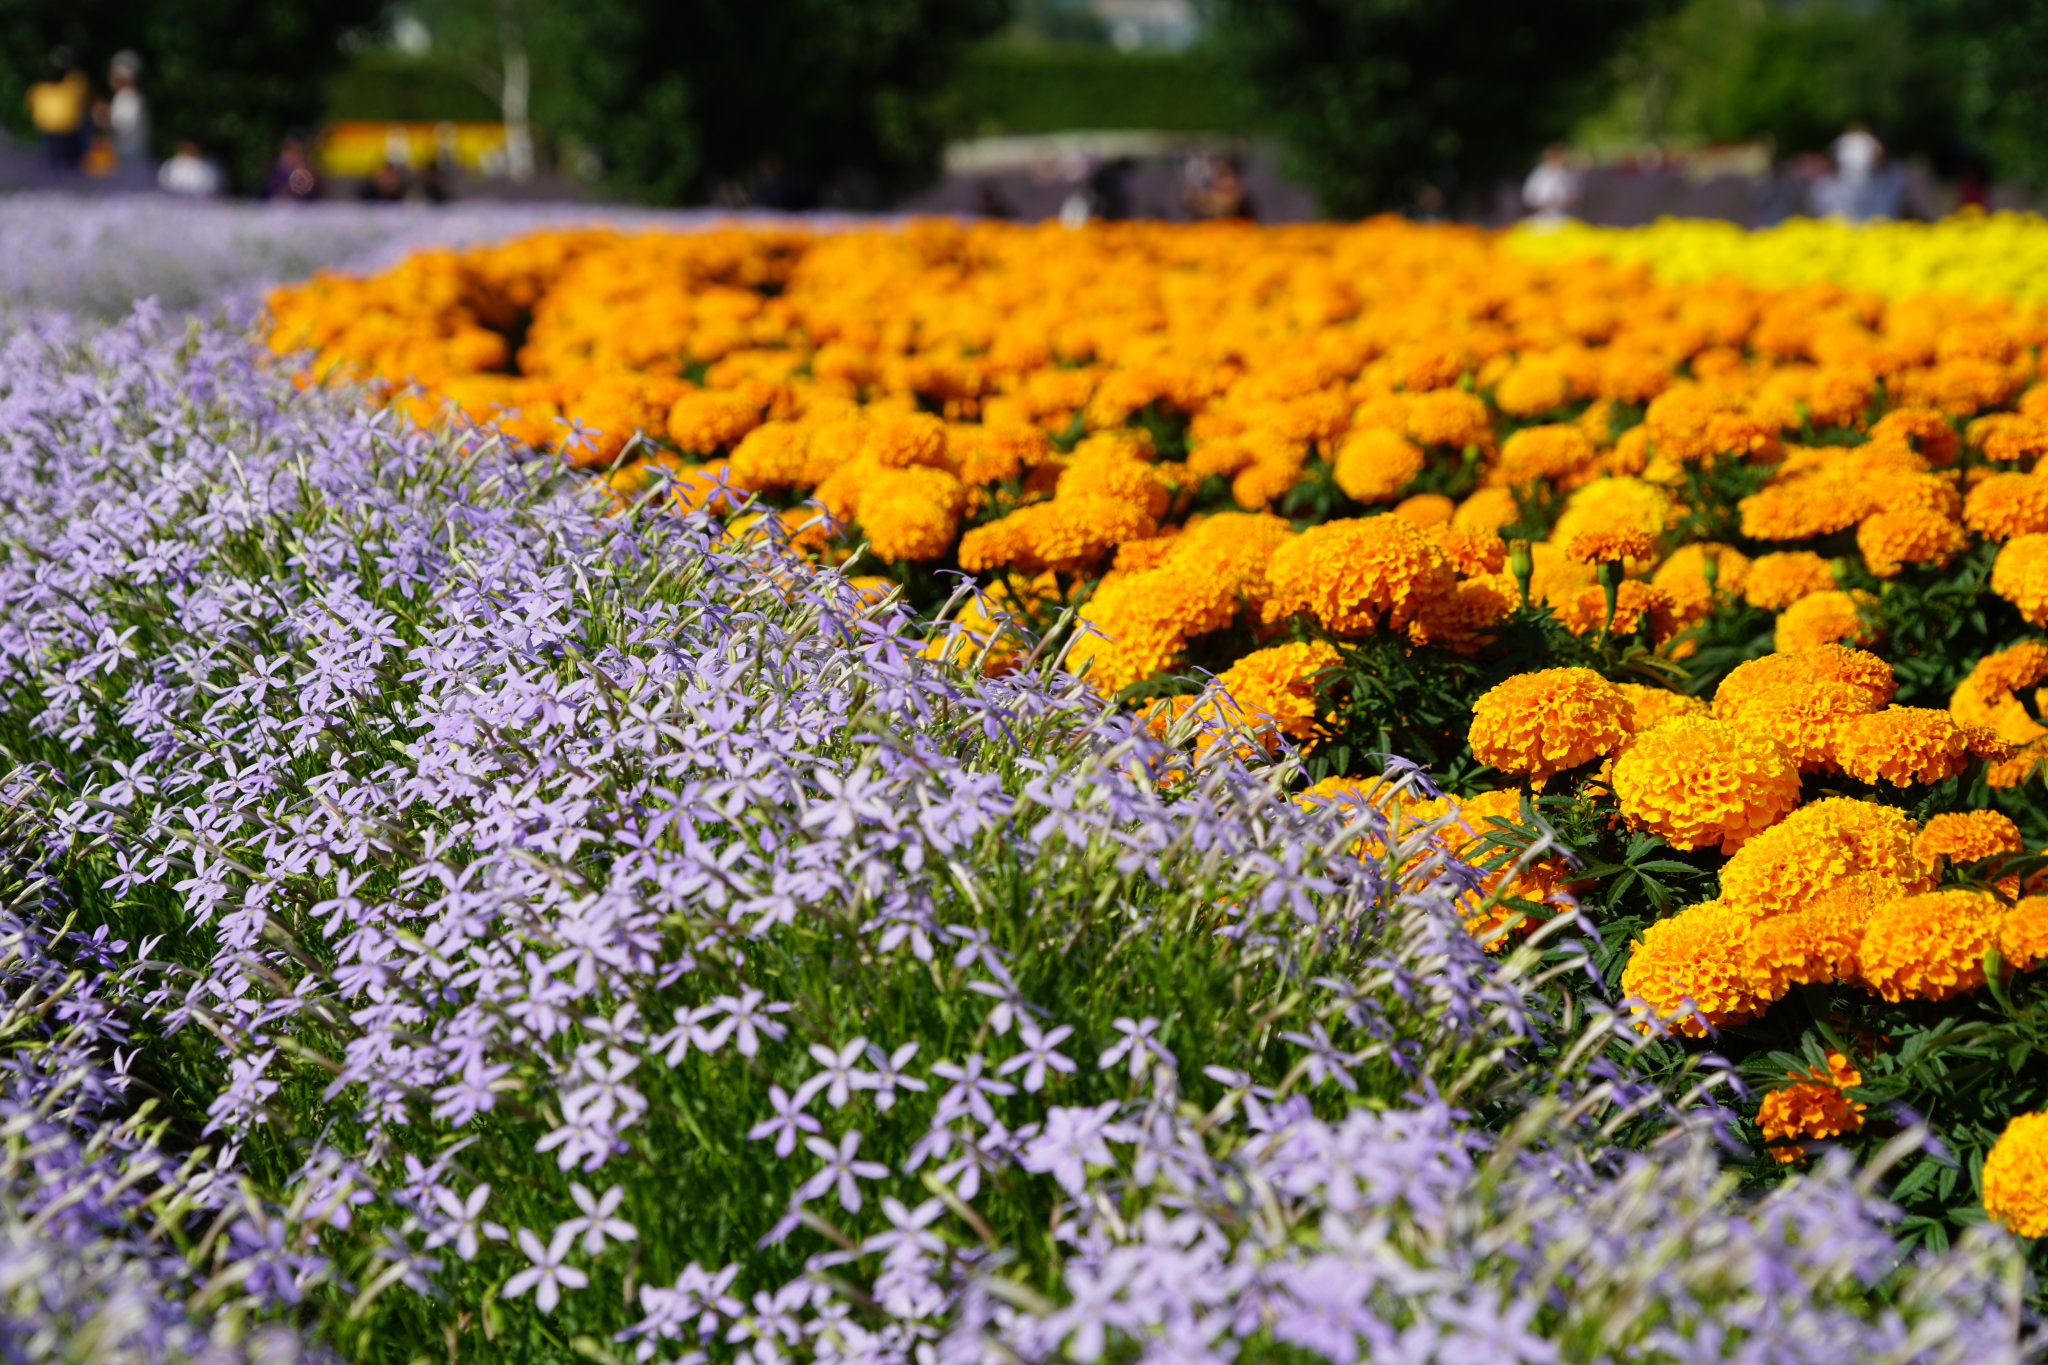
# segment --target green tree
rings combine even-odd
[[[2048,0],[1891,0],[1910,20],[1916,39],[1928,53],[1952,95],[1957,130],[1988,151],[1997,174],[2048,187]]]
[[[114,51],[133,48],[145,61],[144,81],[157,137],[165,144],[194,137],[226,161],[239,186],[257,185],[286,130],[318,119],[324,82],[345,60],[341,38],[376,21],[381,0],[5,0],[0,0],[0,111],[20,128],[24,93],[56,45],[68,45],[99,85]]]
[[[1554,0],[1539,6],[1508,0],[1218,0],[1217,48],[1235,67],[1262,122],[1286,139],[1296,170],[1319,192],[1326,212],[1349,217],[1477,190],[1493,178],[1526,169],[1544,144],[1563,135],[1608,93],[1615,51],[1641,24],[1668,9],[1670,0]]]
[[[1009,16],[1008,0],[592,0],[576,9],[580,32],[573,46],[565,127],[597,149],[613,188],[656,203],[704,201],[723,183],[753,178],[772,163],[817,185],[839,180],[849,198],[863,198],[849,187],[863,181],[883,196],[913,188],[933,176],[948,124],[951,77],[969,46],[999,29]]]

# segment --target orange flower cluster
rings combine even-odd
[[[1824,1067],[1818,1065],[1805,1072],[1786,1073],[1794,1084],[1764,1096],[1756,1119],[1775,1160],[1790,1164],[1804,1154],[1797,1141],[1836,1137],[1862,1128],[1865,1103],[1850,1100],[1842,1091],[1862,1084],[1861,1074],[1841,1052],[1829,1052]]]

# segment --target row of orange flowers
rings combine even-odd
[[[1943,708],[1900,706],[1861,582],[1945,566],[1989,541],[2000,545],[1988,586],[2035,628],[2048,624],[2048,402],[2038,363],[2048,312],[1995,299],[1887,298],[1830,285],[1659,284],[1643,266],[1528,260],[1480,231],[1383,220],[1348,227],[1118,226],[1088,232],[935,222],[864,232],[551,233],[487,248],[422,255],[370,280],[323,276],[272,296],[271,345],[314,354],[312,375],[372,382],[422,421],[482,421],[604,473],[619,496],[704,505],[722,486],[758,492],[790,510],[745,516],[824,560],[963,567],[991,587],[967,617],[988,667],[1004,665],[1003,614],[1075,602],[1088,629],[1068,657],[1108,689],[1172,674],[1220,638],[1249,640],[1212,689],[1169,706],[1309,739],[1334,647],[1299,630],[1484,656],[1501,621],[1532,599],[1581,636],[1641,635],[1680,677],[1701,621],[1741,606],[1774,613],[1776,653],[1735,669],[1709,700],[1580,668],[1527,672],[1480,699],[1469,747],[1510,783],[1419,815],[1465,814],[1469,833],[1514,815],[1521,783],[1578,772],[1636,828],[1728,855],[1718,897],[1653,925],[1633,952],[1624,984],[1684,1031],[1749,1019],[1800,982],[1856,983],[1887,999],[1942,999],[1983,986],[1989,949],[2016,970],[2048,956],[2048,903],[2011,886],[1944,887],[1943,871],[2021,850],[2019,827],[1988,809],[1915,823],[1894,807],[1841,795],[1800,802],[1830,776],[1919,788],[1987,762],[1995,787],[2028,781],[2048,750],[2026,702],[2048,677],[2048,645],[2020,639],[1980,660]],[[1802,1076],[1762,1117],[1774,1139],[1825,1137],[1855,1127],[1847,1061],[1827,1076]],[[1751,477],[1717,541],[1702,481],[1734,471]],[[1515,892],[1540,901],[1561,893],[1557,867],[1527,872]],[[1501,532],[1534,522],[1533,545],[1514,558]]]

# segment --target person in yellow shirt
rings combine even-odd
[[[68,49],[58,48],[51,56],[52,78],[29,86],[26,99],[32,123],[41,137],[46,159],[55,169],[77,169],[83,156],[85,127],[91,92],[88,79]]]

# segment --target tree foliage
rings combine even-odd
[[[998,29],[1009,16],[1007,0],[750,0],[596,0],[580,9],[565,127],[597,148],[613,187],[655,202],[701,202],[727,182],[747,182],[777,164],[790,184],[852,203],[912,187],[933,175],[944,137],[950,80],[968,46]]]
[[[1453,5],[1410,0],[1220,0],[1218,48],[1236,66],[1263,121],[1286,139],[1299,172],[1317,189],[1327,212],[1348,217],[1474,190],[1492,178],[1526,169],[1544,143],[1564,135],[1577,117],[1602,99],[1615,50],[1639,26],[1668,7],[1666,0],[1561,0],[1535,7],[1504,0],[1469,0]]]
[[[286,131],[320,117],[323,82],[346,61],[340,38],[375,21],[382,7],[378,0],[294,0],[289,5],[257,0],[0,0],[0,109],[20,127],[26,86],[42,77],[51,50],[67,45],[99,87],[114,52],[132,48],[145,60],[144,83],[161,152],[179,138],[195,138],[226,162],[240,185],[257,182]]]

